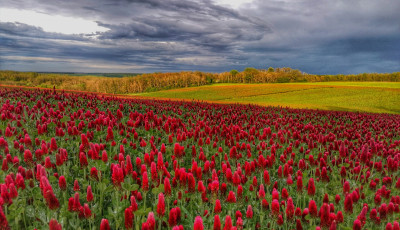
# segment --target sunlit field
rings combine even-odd
[[[279,106],[295,108],[304,108],[330,110],[352,111],[386,113],[400,113],[400,83],[396,82],[319,82],[317,83],[292,83],[270,84],[219,84],[207,86],[185,88],[146,93],[136,95],[152,98],[168,98],[192,100],[209,101],[224,103],[236,103]]]

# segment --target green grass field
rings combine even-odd
[[[147,93],[135,94],[136,96],[140,96],[154,98],[166,98],[192,100],[209,101],[221,103],[238,103],[279,106],[297,108],[303,108],[331,110],[353,111],[383,113],[393,113],[400,114],[400,83],[396,82],[320,82],[316,83],[293,83],[271,84],[219,84],[196,87],[184,88]]]

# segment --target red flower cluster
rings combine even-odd
[[[75,225],[85,230],[99,225],[101,230],[114,229],[173,229],[242,229],[285,228],[307,229],[317,225],[317,229],[339,229],[353,225],[353,229],[376,229],[399,230],[398,216],[400,212],[400,178],[398,169],[400,164],[400,116],[396,115],[307,110],[239,105],[226,105],[191,102],[147,100],[42,90],[12,90],[0,88],[0,157],[4,180],[0,185],[0,229],[30,229],[48,225],[50,229],[68,229]],[[43,217],[43,213],[50,215],[50,222]]]

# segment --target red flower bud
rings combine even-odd
[[[252,219],[253,216],[253,212],[251,204],[250,206],[249,204],[246,212],[246,218],[251,219]]]
[[[49,223],[49,230],[62,230],[62,228],[61,224],[58,223],[57,220],[53,219],[51,219]]]
[[[233,226],[231,217],[229,215],[225,217],[225,222],[223,230],[231,230],[231,229]]]
[[[221,221],[219,216],[217,215],[215,215],[214,218],[213,230],[221,230]]]
[[[99,180],[98,171],[96,167],[92,167],[90,173],[91,178],[93,178],[93,179],[98,181]]]
[[[79,211],[79,210],[81,206],[79,198],[79,193],[75,193],[73,200],[72,211]]]
[[[66,180],[64,176],[60,176],[59,179],[59,186],[61,190],[66,190],[66,185],[67,187],[66,183]]]
[[[349,214],[353,213],[353,203],[352,196],[350,195],[346,195],[344,203],[344,208],[346,213],[351,213]]]
[[[316,204],[317,203],[313,200],[310,200],[309,204],[308,209],[309,212],[312,217],[316,217],[318,214],[318,210]]]
[[[110,230],[110,228],[109,223],[107,219],[102,219],[101,222],[100,226],[100,230]]]
[[[166,177],[165,176],[164,183],[164,192],[166,196],[170,196],[171,194],[171,185],[169,179]]]
[[[24,162],[28,165],[32,165],[33,163],[33,156],[30,150],[28,149],[27,148],[24,152]]]
[[[149,189],[149,183],[148,179],[147,172],[143,172],[142,177],[142,190],[144,191],[148,191]]]
[[[215,202],[214,213],[218,214],[219,213],[221,212],[221,204],[219,199],[218,198]]]
[[[314,183],[314,179],[312,178],[309,179],[307,194],[308,193],[309,196],[314,196],[316,191]]]
[[[76,181],[75,179],[74,184],[73,190],[76,191],[80,191],[80,189],[79,184],[77,179]]]
[[[89,185],[87,188],[87,201],[89,202],[93,201],[93,195],[91,186]]]
[[[258,194],[258,195],[260,199],[264,199],[265,197],[265,193],[264,186],[265,185],[261,184],[260,187]]]
[[[134,216],[132,207],[131,206],[125,209],[125,228],[129,230],[133,229],[133,226]]]
[[[83,213],[85,218],[88,219],[92,216],[91,210],[90,209],[87,203],[85,203],[83,207]]]
[[[159,193],[158,198],[157,209],[157,213],[160,217],[164,216],[165,212],[165,200],[164,195],[163,193]]]
[[[271,204],[271,209],[272,215],[277,216],[279,213],[280,205],[278,200],[274,199]]]
[[[322,227],[329,227],[330,225],[330,208],[329,204],[325,203],[324,202],[321,208],[321,213],[320,222]]]
[[[360,220],[356,219],[353,224],[353,230],[361,230],[362,228],[362,226]]]
[[[289,221],[290,220],[292,219],[294,215],[295,209],[292,198],[290,196],[287,201],[286,208],[286,217]]]
[[[230,191],[227,198],[227,202],[232,203],[236,203],[236,197],[234,192],[232,191]]]
[[[201,216],[197,216],[195,219],[193,230],[204,230],[203,222]]]

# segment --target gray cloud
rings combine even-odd
[[[235,68],[240,70],[248,66],[259,68],[288,66],[317,74],[400,71],[400,13],[400,2],[396,0],[347,0],[330,1],[310,0],[257,0],[238,9],[233,9],[220,6],[209,0],[192,1],[172,0],[88,0],[80,1],[42,0],[2,0],[2,7],[8,8],[29,9],[54,15],[85,18],[96,22],[110,30],[93,34],[66,35],[46,32],[39,28],[19,23],[0,23],[0,53],[8,58],[0,58],[0,68],[22,70],[27,66],[42,71],[60,67],[59,71],[101,71],[118,72],[118,68],[140,72],[192,70],[214,71],[219,72]],[[67,60],[64,65],[59,65],[61,59]],[[43,57],[48,59],[38,59],[33,57]],[[32,57],[28,59],[18,57]]]

